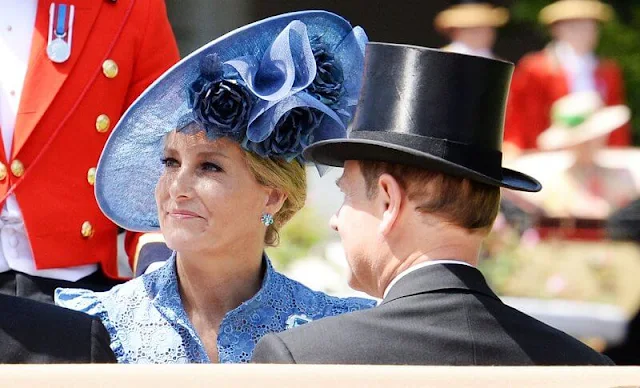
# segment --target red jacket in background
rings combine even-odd
[[[507,107],[504,141],[509,142],[524,150],[537,148],[536,140],[538,135],[550,126],[550,113],[553,102],[569,93],[569,87],[567,78],[551,49],[547,48],[539,52],[526,55],[516,66],[512,80]],[[596,86],[606,105],[624,104],[624,94],[622,74],[616,63],[610,60],[601,59],[595,72]],[[627,124],[611,133],[608,144],[612,146],[627,146],[631,144],[630,126]]]
[[[14,192],[21,209],[37,268],[46,269],[99,263],[108,277],[118,277],[117,256],[117,227],[102,214],[96,203],[91,175],[110,132],[125,110],[146,87],[179,59],[177,47],[167,16],[163,0],[66,0],[67,4],[75,6],[71,56],[66,62],[58,64],[51,61],[46,55],[51,0],[39,0],[29,63],[17,116],[11,156],[4,155],[4,147],[0,146],[0,162],[8,173],[0,182],[0,196],[2,203]],[[129,253],[134,253],[138,235],[130,234],[127,239]],[[11,167],[18,161],[24,166],[24,172],[16,174]],[[118,67],[115,75],[113,63]]]

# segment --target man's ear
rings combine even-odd
[[[402,202],[404,199],[404,192],[399,183],[392,175],[384,173],[378,179],[378,194],[376,199],[382,215],[379,227],[379,232],[385,236],[389,234],[398,219],[401,209]]]
[[[278,189],[274,188],[267,188],[267,199],[265,205],[265,212],[274,215],[279,211],[280,211],[283,205],[287,198],[287,195],[282,191]]]

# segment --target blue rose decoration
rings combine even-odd
[[[281,31],[261,55],[250,51],[240,56],[222,61],[217,53],[206,55],[200,63],[200,76],[189,89],[190,116],[203,126],[211,137],[228,136],[238,141],[243,148],[262,157],[276,157],[291,161],[295,159],[303,161],[302,150],[314,141],[346,136],[346,127],[357,99],[364,47],[367,39],[361,28],[355,28],[336,43],[324,36],[310,37],[306,25],[298,20],[294,20]]]
[[[260,142],[253,142],[246,138],[243,145],[247,149],[263,157],[268,157],[272,156],[285,158],[289,161],[300,155],[303,149],[311,143],[314,130],[319,127],[323,114],[311,108],[305,107],[296,107],[283,114],[268,137]]]
[[[195,118],[206,130],[208,135],[219,136],[227,136],[239,140],[243,137],[248,119],[253,103],[252,95],[247,88],[237,80],[220,79],[212,81],[201,77],[192,84],[190,91],[190,102]]]
[[[343,70],[335,56],[326,45],[320,44],[312,46],[313,53],[316,64],[316,77],[306,90],[310,94],[315,97],[323,103],[330,107],[337,105],[344,93],[344,75]]]

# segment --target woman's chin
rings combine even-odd
[[[197,247],[201,246],[203,238],[202,234],[195,235],[184,231],[181,231],[176,233],[164,233],[164,236],[166,244],[169,248],[178,252],[184,251],[182,252],[188,251],[197,250]]]

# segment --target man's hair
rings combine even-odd
[[[375,161],[358,161],[365,181],[368,198],[374,198],[378,193],[378,180],[381,175],[386,173],[394,177],[406,193],[409,199],[417,203],[416,210],[423,213],[436,215],[453,224],[472,231],[488,232],[498,214],[500,201],[500,189],[493,186],[412,166]]]

